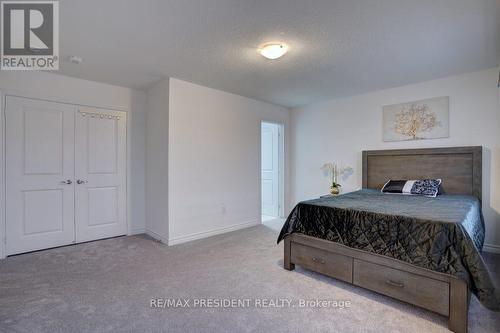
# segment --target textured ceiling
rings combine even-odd
[[[84,62],[80,65],[63,62],[60,70],[62,74],[136,88],[144,88],[152,83],[169,76],[289,107],[437,78],[497,66],[500,58],[500,0],[233,0],[60,0],[60,54],[62,58],[72,55],[83,56]],[[255,50],[260,43],[275,40],[284,41],[290,45],[290,52],[278,61],[265,60]]]

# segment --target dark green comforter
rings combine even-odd
[[[484,225],[479,201],[472,196],[443,195],[433,198],[418,196],[383,194],[378,191],[366,189],[338,196],[312,200],[299,203],[290,214],[278,238],[278,243],[288,234],[299,233],[339,243],[354,248],[394,258],[418,266],[440,272],[451,274],[467,281],[470,289],[484,306],[492,310],[500,310],[500,297],[480,254],[484,240]]]

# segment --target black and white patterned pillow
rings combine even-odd
[[[419,195],[431,197],[436,197],[439,193],[441,183],[441,179],[425,179],[421,180],[391,180],[386,183],[382,189],[382,192],[387,193],[392,193],[412,195]]]

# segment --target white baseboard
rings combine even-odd
[[[236,224],[229,226],[221,228],[214,229],[207,231],[190,234],[171,238],[169,238],[168,243],[169,246],[184,243],[191,241],[205,238],[225,233],[255,226],[261,224],[260,218],[242,223]]]
[[[153,231],[148,229],[146,229],[145,232],[147,235],[155,239],[156,240],[161,242],[165,244],[168,244],[168,239]]]
[[[132,229],[130,233],[130,235],[135,235],[142,234],[146,233],[146,229],[144,228],[138,228],[136,229]]]
[[[500,254],[500,246],[498,245],[488,244],[484,244],[483,249],[483,251],[491,253],[496,253]]]

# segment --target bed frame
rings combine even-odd
[[[301,234],[291,234],[284,239],[284,268],[291,271],[298,265],[305,268],[418,306],[448,317],[448,328],[455,333],[466,333],[470,295],[466,282],[453,276],[418,267],[392,258],[347,247],[341,244]],[[474,195],[481,200],[482,196],[482,147],[476,147],[463,147],[396,150],[363,151],[363,165],[362,176],[363,188],[381,189],[388,179],[410,179],[441,178],[443,182],[443,193]]]

